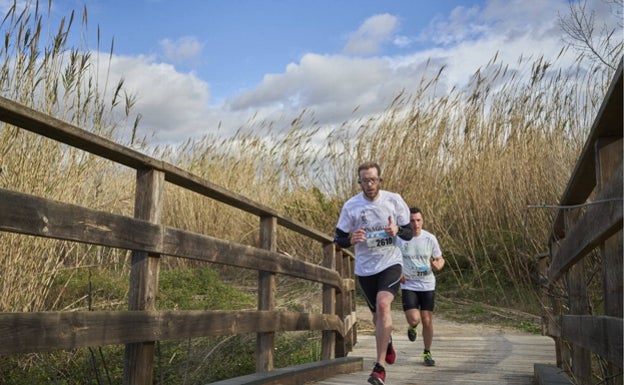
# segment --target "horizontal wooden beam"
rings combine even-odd
[[[211,385],[268,385],[301,384],[319,381],[336,375],[357,372],[363,370],[363,361],[362,357],[343,357],[330,360],[326,360],[283,368],[276,369],[271,371],[251,374],[211,383]]]
[[[314,330],[318,331],[331,330],[342,335],[345,327],[337,315],[272,311],[98,311],[82,311],[78,312],[52,312],[0,313],[0,354],[7,354],[41,352],[147,341],[165,340],[252,333]]]
[[[277,273],[327,284],[342,292],[343,281],[336,271],[279,253],[191,232],[155,224],[138,219],[91,209],[0,188],[0,231],[5,231],[131,250],[141,251],[205,261],[227,265]]]
[[[623,331],[624,322],[622,318],[606,316],[576,315],[562,315],[562,338],[578,346],[598,354],[609,362],[621,368],[623,363],[623,340],[624,336]]]
[[[618,172],[614,172],[613,176],[597,196],[594,204],[589,205],[584,213],[572,229],[567,232],[564,239],[560,243],[554,255],[549,268],[549,284],[559,279],[570,267],[623,227],[623,187],[622,166]]]

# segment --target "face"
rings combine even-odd
[[[373,167],[373,168],[362,170],[360,170],[359,175],[359,183],[366,198],[370,200],[374,200],[377,196],[379,192],[381,179],[379,178],[377,169]]]
[[[412,229],[414,233],[414,235],[419,235],[421,232],[423,224],[423,218],[421,213],[410,213],[410,226]]]

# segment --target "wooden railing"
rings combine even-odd
[[[16,312],[0,312],[0,355],[33,352],[42,352],[125,343],[124,384],[152,384],[154,364],[155,341],[247,333],[257,333],[256,374],[270,383],[272,373],[280,372],[281,380],[287,383],[301,383],[310,378],[321,378],[326,373],[340,373],[361,370],[362,359],[347,357],[356,341],[353,264],[353,254],[336,248],[330,237],[247,198],[229,191],[161,160],[155,159],[4,98],[0,98],[0,120],[4,122],[55,140],[136,170],[136,185],[127,187],[135,190],[134,217],[122,216],[0,188],[0,231],[11,232],[131,250],[131,266],[128,311]],[[155,301],[157,296],[159,268],[161,255],[258,270],[258,311],[158,311]],[[165,182],[173,184],[252,214],[259,218],[260,247],[253,247],[163,225],[161,219]],[[281,371],[274,368],[275,332],[309,330],[322,332],[321,361],[304,365],[298,370]],[[275,310],[276,273],[322,284],[322,313],[302,313]],[[282,226],[322,244],[323,262],[320,266],[276,252],[277,226]]]
[[[557,365],[575,384],[622,384],[623,350],[623,250],[622,246],[623,210],[623,170],[622,166],[623,98],[622,61],[616,73],[591,129],[589,136],[563,196],[554,222],[550,244],[550,253],[540,260],[540,271],[544,287],[543,310],[546,334],[554,338],[556,345]],[[597,272],[596,276],[590,277],[589,271]]]

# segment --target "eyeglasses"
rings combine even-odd
[[[360,179],[358,182],[362,184],[376,184],[380,182],[382,180],[379,178],[375,177],[373,178],[368,178]]]

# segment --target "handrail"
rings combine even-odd
[[[137,170],[146,169],[161,171],[165,174],[165,181],[245,211],[260,217],[274,217],[278,218],[278,224],[321,242],[332,242],[332,238],[325,234],[302,223],[285,216],[270,208],[254,201],[242,195],[230,191],[171,164],[146,155],[105,138],[99,136],[20,104],[4,97],[0,97],[0,121],[2,121],[60,142]]]
[[[580,385],[593,384],[597,375],[604,379],[604,383],[622,383],[623,351],[622,343],[624,326],[623,315],[622,253],[623,205],[623,182],[622,149],[623,127],[623,66],[621,60],[560,202],[549,241],[549,255],[541,257],[538,265],[543,289],[542,316],[545,334],[550,336],[555,340],[557,366],[562,369]],[[586,272],[595,269],[595,258],[586,258],[592,254],[600,256],[600,267],[597,271],[600,289],[596,289],[596,284],[590,286],[592,277]],[[590,301],[599,298],[601,303],[590,308]],[[596,368],[602,368],[600,373],[596,372]]]
[[[0,355],[126,343],[124,384],[152,384],[154,340],[247,333],[257,333],[256,372],[273,372],[274,332],[304,330],[322,331],[322,359],[325,363],[347,356],[356,340],[355,285],[352,266],[353,254],[336,246],[330,236],[239,194],[230,191],[169,163],[146,155],[0,96],[0,121],[4,122],[104,158],[136,170],[135,217],[119,215],[0,188],[0,231],[10,232],[132,250],[132,271],[130,275],[129,311],[0,313]],[[154,301],[158,288],[159,260],[164,255],[258,270],[258,311],[155,311]],[[159,222],[165,181],[259,217],[260,247],[254,247],[164,225]],[[314,314],[278,311],[274,310],[275,274],[282,274],[323,284],[322,314]],[[324,254],[321,266],[276,252],[276,230],[278,224],[320,243]],[[344,366],[343,370],[352,370],[362,365],[361,359],[337,360],[331,365]],[[296,383],[297,370],[289,374]]]

